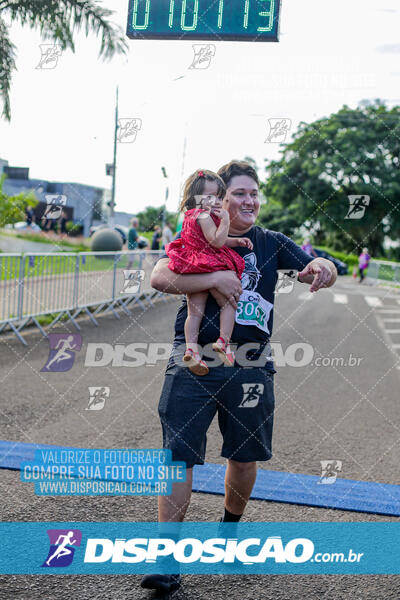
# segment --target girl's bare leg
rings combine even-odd
[[[197,344],[200,326],[204,314],[208,293],[207,291],[206,291],[196,293],[187,295],[187,300],[188,314],[185,323],[184,329],[187,348],[196,346],[192,349],[197,350]]]
[[[230,303],[224,303],[224,307],[221,307],[220,314],[220,335],[223,339],[229,343],[231,337],[235,322],[235,315],[236,311]]]
[[[229,342],[231,337],[235,322],[235,316],[236,310],[222,295],[213,293],[213,295],[220,308],[220,335],[224,340]]]

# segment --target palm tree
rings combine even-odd
[[[11,121],[11,112],[9,94],[12,76],[12,72],[16,69],[16,47],[10,39],[5,19],[9,18],[13,21],[18,21],[23,25],[27,24],[32,28],[39,28],[43,38],[58,44],[62,50],[69,48],[75,53],[73,37],[74,32],[84,26],[86,36],[91,32],[97,34],[101,33],[101,44],[99,56],[109,60],[116,52],[126,54],[128,46],[121,28],[112,25],[108,20],[113,11],[99,6],[96,0],[0,0],[0,94],[3,104],[3,110],[2,115],[7,121]]]

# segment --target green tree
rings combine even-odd
[[[0,178],[0,228],[7,224],[11,224],[25,220],[25,208],[29,206],[33,207],[37,205],[38,201],[33,192],[24,193],[23,192],[15,196],[8,196],[3,190],[3,185],[6,178],[4,173]]]
[[[283,149],[281,160],[270,162],[266,167],[267,181],[261,186],[271,205],[266,207],[262,218],[277,215],[280,207],[290,233],[302,225],[311,232],[315,232],[315,239],[320,243],[324,242],[339,250],[354,252],[367,245],[373,254],[382,254],[385,235],[395,240],[400,238],[400,107],[387,108],[383,101],[377,100],[372,103],[362,103],[356,110],[345,106],[336,113],[309,124],[302,122],[292,141]],[[345,218],[348,212],[350,195],[370,196],[370,203],[361,219]]]
[[[147,206],[144,210],[136,215],[139,220],[139,231],[153,231],[155,226],[162,226],[162,221],[164,206],[156,207],[151,206]],[[170,222],[174,229],[176,226],[177,214],[166,211],[166,222]]]
[[[108,19],[114,12],[99,5],[97,1],[83,0],[0,0],[0,93],[3,103],[3,111],[2,115],[7,121],[11,121],[11,111],[9,93],[11,84],[12,74],[16,69],[16,47],[10,39],[5,19],[7,17],[14,21],[35,29],[39,28],[41,34],[45,40],[49,40],[60,45],[62,50],[69,48],[75,53],[73,37],[74,32],[83,26],[87,37],[90,31],[96,34],[101,33],[101,44],[99,56],[109,60],[116,52],[127,53],[128,46],[122,30],[112,25]]]

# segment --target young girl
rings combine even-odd
[[[205,273],[226,270],[234,270],[240,280],[245,265],[244,260],[231,247],[240,246],[252,249],[252,242],[247,238],[228,238],[230,221],[228,212],[222,208],[222,201],[226,192],[225,184],[219,176],[211,171],[202,170],[194,173],[186,181],[182,200],[179,209],[185,212],[180,239],[174,240],[166,246],[165,250],[170,260],[168,266],[173,272],[181,274]],[[187,306],[188,314],[185,324],[186,351],[183,359],[191,371],[197,375],[207,375],[208,366],[201,360],[197,345],[200,326],[204,313],[209,291],[187,294]],[[229,344],[235,321],[235,308],[229,303],[220,304],[220,336],[213,346],[213,350],[218,352],[223,363],[228,366],[233,366],[235,358]]]

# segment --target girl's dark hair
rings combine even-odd
[[[252,178],[259,186],[259,181],[258,176],[256,171],[250,164],[245,161],[232,160],[218,170],[218,174],[223,180],[226,186],[228,188],[233,177],[242,175],[246,175]]]
[[[223,199],[226,193],[226,187],[222,178],[217,174],[208,170],[198,170],[189,176],[185,183],[182,199],[179,206],[179,211],[181,212],[189,209],[196,208],[196,200],[195,196],[203,195],[206,181],[209,181],[217,183],[217,197]]]

